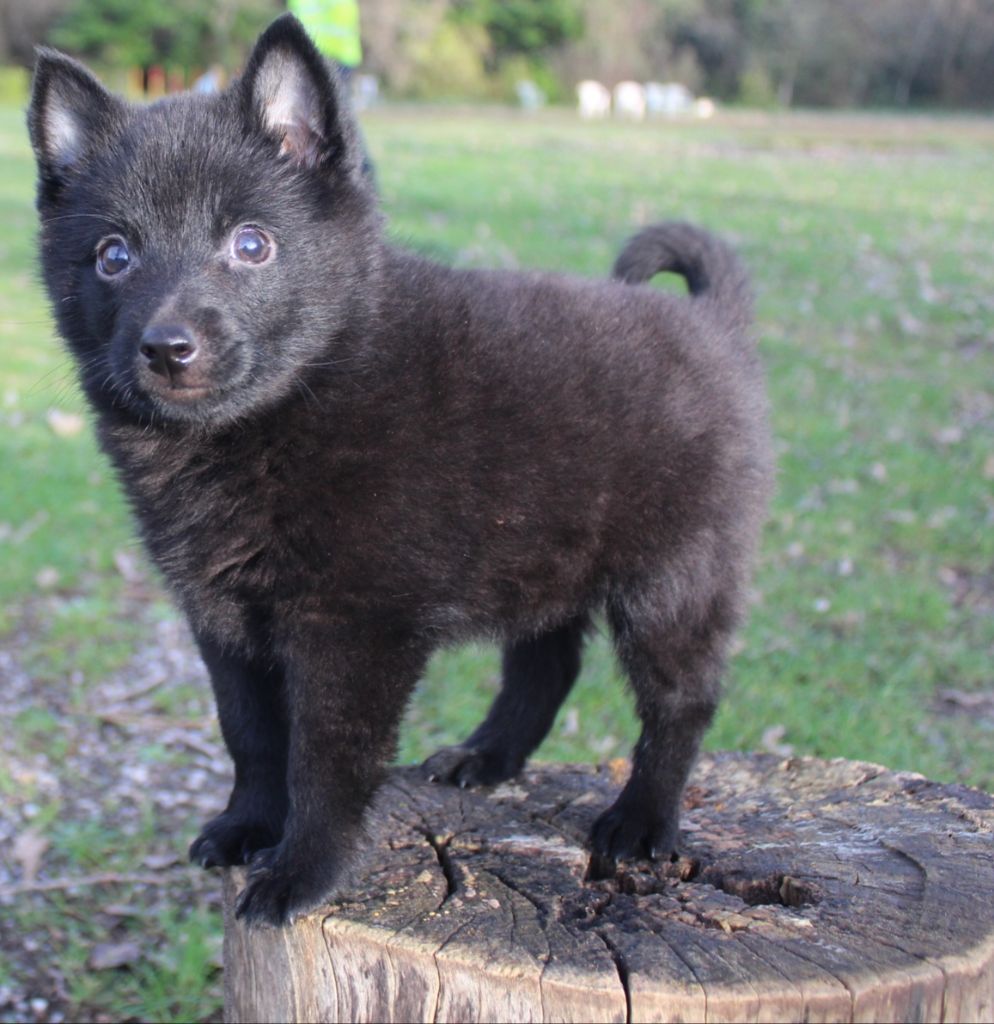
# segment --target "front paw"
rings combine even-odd
[[[205,868],[234,866],[248,863],[257,852],[274,846],[281,840],[278,831],[268,824],[227,810],[208,822],[191,845],[189,851],[190,860]]]
[[[298,916],[314,910],[329,900],[333,893],[339,872],[334,862],[322,870],[315,870],[313,863],[303,866],[295,863],[282,842],[279,846],[256,853],[251,862],[246,884],[236,902],[235,917],[244,919],[249,925],[281,927],[290,923]]]

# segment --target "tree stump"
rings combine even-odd
[[[371,819],[373,841],[347,897],[285,929],[249,929],[232,918],[231,907],[245,875],[230,871],[226,883],[225,986],[228,1021],[992,1021],[994,1009],[994,798],[962,786],[946,786],[865,763],[720,753],[701,758],[685,796],[681,858],[662,864],[626,863],[607,878],[591,878],[584,841],[594,817],[614,799],[628,771],[624,761],[603,767],[535,765],[515,781],[484,792],[423,783],[415,769],[394,769]]]

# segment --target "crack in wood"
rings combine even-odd
[[[449,846],[453,838],[451,834],[441,837],[426,827],[422,834],[427,842],[434,852],[446,883],[446,894],[439,909],[450,899],[455,895],[459,887],[449,850]]]
[[[692,963],[677,948],[673,940],[661,930],[655,932],[657,937],[670,951],[673,956],[684,965],[694,979],[701,992],[704,1003],[702,1017],[703,1022],[709,1020],[708,1006],[709,1002],[709,995],[708,986],[700,976]]]
[[[470,1021],[545,1019],[994,1019],[994,909],[981,895],[994,888],[994,844],[985,828],[964,829],[964,803],[979,818],[994,817],[994,799],[910,780],[874,766],[800,759],[794,765],[741,755],[704,755],[693,784],[683,857],[672,861],[623,863],[605,880],[587,879],[584,843],[594,816],[617,795],[618,782],[603,770],[550,766],[526,770],[511,793],[427,785],[402,768],[384,789],[376,829],[354,890],[344,899],[293,925],[280,955],[229,913],[237,884],[226,890],[228,1019],[316,1019],[338,1007],[338,1019]],[[330,941],[312,950],[314,919]]]
[[[632,1002],[629,973],[629,969],[620,950],[612,943],[603,930],[594,928],[593,931],[603,943],[613,962],[625,997],[626,1007],[626,1024],[632,1024],[633,1019],[632,1008]]]
[[[543,981],[551,952],[549,944],[549,938],[545,931],[546,914],[540,909],[538,904],[525,893],[507,880],[501,874],[493,873],[496,878],[505,885],[510,892],[521,897],[531,904],[535,909],[539,927],[545,941],[546,949],[537,981],[542,1011],[542,1021],[547,1019]],[[512,920],[512,942],[519,929],[518,914],[513,897],[509,901]]]
[[[823,972],[836,981],[847,994],[849,1005],[848,1012],[845,1017],[846,1022],[852,1022],[855,1018],[855,1012],[856,996],[850,984],[840,972],[822,960],[805,954],[794,947],[790,947],[789,951],[792,955],[816,968],[819,972]]]

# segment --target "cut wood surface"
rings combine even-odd
[[[591,879],[584,840],[593,820],[617,795],[628,766],[534,766],[516,780],[486,792],[424,783],[415,769],[394,769],[371,818],[371,845],[345,898],[285,929],[247,929],[230,911],[245,874],[235,870],[226,877],[225,1012],[230,1021],[993,1021],[994,1004],[994,797],[864,763],[734,754],[702,756],[685,795],[681,858],[664,864],[624,863],[609,878]]]

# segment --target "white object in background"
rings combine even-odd
[[[706,119],[711,117],[715,114],[716,106],[713,100],[707,97],[703,97],[698,99],[694,102],[693,109],[694,116],[702,119]]]
[[[356,109],[363,110],[375,105],[379,97],[379,85],[378,78],[371,74],[358,74],[353,76],[352,83],[353,99]]]
[[[615,86],[613,95],[614,111],[616,116],[637,120],[644,119],[646,111],[646,97],[644,88],[638,83],[631,81],[622,81]]]
[[[518,80],[515,88],[519,106],[526,111],[533,111],[545,106],[546,96],[539,86],[531,80]]]
[[[647,108],[650,114],[666,116],[675,116],[690,113],[694,106],[694,97],[686,86],[678,82],[670,82],[664,83],[652,82],[646,84],[645,88]]]
[[[592,80],[583,80],[577,86],[578,107],[581,118],[589,119],[606,117],[610,111],[611,105],[611,96],[609,90],[600,82]]]

